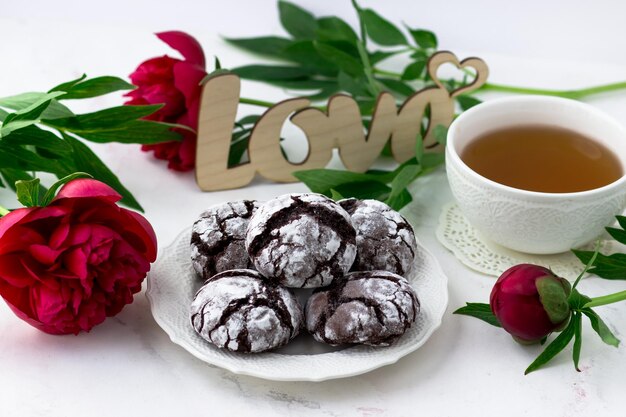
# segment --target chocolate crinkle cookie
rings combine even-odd
[[[289,287],[308,288],[325,286],[342,277],[349,269],[353,263],[356,255],[356,233],[351,223],[349,214],[335,202],[321,194],[291,194],[280,196],[265,203],[254,215],[250,221],[246,238],[246,247],[256,269],[272,281]]]
[[[191,241],[191,253],[192,265],[199,276],[205,280],[218,273],[223,271],[240,268],[253,268],[245,247],[245,236],[249,220],[259,207],[259,203],[255,201],[244,200],[214,205],[206,210],[193,225]]]
[[[351,198],[338,201],[340,205],[350,214],[352,223],[357,233],[356,241],[357,245],[357,255],[352,270],[361,271],[384,270],[406,277],[411,273],[414,265],[417,246],[415,235],[411,226],[405,218],[385,204],[376,200],[359,200]]]
[[[288,290],[269,282],[257,271],[245,269],[238,269],[219,273],[208,280],[196,294],[191,306],[191,323],[197,333],[206,340],[220,348],[224,348],[233,352],[256,353],[276,348],[286,344],[297,335],[303,324],[303,315],[301,307],[293,294]]]
[[[316,340],[332,345],[355,344],[364,344],[376,346],[388,346],[405,333],[415,320],[420,307],[416,294],[406,279],[396,274],[385,271],[364,271],[348,273],[344,279],[327,288],[317,290],[309,299],[306,306],[306,327]]]

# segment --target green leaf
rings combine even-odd
[[[363,116],[371,116],[373,113],[377,103],[377,100],[374,98],[366,98],[362,99],[357,99],[357,103],[360,111]],[[365,118],[365,123],[364,125],[367,129],[371,120]],[[387,156],[391,156],[390,152]],[[384,155],[384,149],[383,152]]]
[[[322,57],[316,48],[313,41],[309,40],[301,40],[293,43],[289,46],[285,48],[282,54],[282,58],[297,63],[302,67],[311,70],[311,75],[322,75],[331,77],[335,76],[339,70],[339,67],[334,63]]]
[[[434,127],[433,131],[433,135],[435,139],[440,145],[445,146],[447,141],[447,137],[448,129],[446,126],[439,124]]]
[[[45,194],[41,202],[41,206],[46,206],[50,204],[54,198],[56,194],[58,189],[63,185],[75,179],[80,178],[94,178],[90,174],[83,172],[76,172],[62,178],[55,182]]]
[[[91,174],[94,178],[107,184],[116,190],[123,197],[121,203],[127,206],[144,212],[141,206],[134,197],[121,183],[117,177],[98,157],[91,149],[77,139],[67,134],[63,134],[64,139],[72,146],[74,159],[75,170]]]
[[[150,144],[181,140],[181,135],[171,129],[175,127],[184,127],[176,125],[146,120],[135,120],[136,118],[145,116],[151,113],[160,106],[120,106],[92,113],[80,115],[66,119],[44,120],[45,124],[63,131],[71,132],[93,142],[102,143],[112,142],[129,143]]]
[[[422,136],[418,134],[416,138],[415,153],[415,158],[418,163],[421,164],[425,150],[424,147],[423,140]]]
[[[618,223],[622,229],[626,229],[626,217],[621,215],[617,215],[615,216],[618,222]],[[620,243],[625,243],[623,242],[622,242]]]
[[[573,310],[578,310],[582,309],[585,304],[591,301],[589,297],[582,294],[575,288],[572,288],[567,300],[569,307]]]
[[[606,227],[607,232],[617,241],[623,244],[626,244],[626,232],[625,230],[611,227]]]
[[[360,13],[361,18],[365,25],[368,37],[378,44],[384,46],[406,45],[407,41],[404,35],[398,28],[371,9],[362,9]]]
[[[396,197],[413,181],[420,173],[422,169],[419,165],[406,165],[395,177],[391,183],[391,191],[390,198]]]
[[[247,125],[256,123],[259,120],[261,116],[259,115],[247,115],[249,116],[245,116],[236,122],[239,124],[242,125]]]
[[[497,327],[501,327],[501,326],[497,318],[493,313],[489,304],[481,303],[466,303],[466,306],[460,308],[453,312],[453,314],[457,314],[469,316],[477,318],[486,322],[487,323]]]
[[[248,65],[246,66],[238,67],[231,70],[234,73],[242,78],[252,80],[264,81],[285,80],[306,80],[311,76],[315,75],[315,71],[306,68],[293,66],[256,65]]]
[[[401,79],[404,80],[413,80],[422,78],[425,73],[426,64],[426,60],[417,60],[406,66],[402,74]]]
[[[318,27],[316,33],[316,38],[323,41],[333,41],[342,40],[355,43],[359,40],[353,28],[343,20],[337,17],[331,16],[318,18],[317,21]]]
[[[63,95],[59,100],[76,99],[83,99],[96,97],[119,91],[131,90],[137,87],[118,77],[110,76],[101,76],[78,82],[63,90],[57,86],[50,91],[66,91],[67,94]]]
[[[392,197],[390,197],[384,201],[385,203],[395,210],[398,211],[408,204],[412,202],[412,197],[410,193],[409,193],[407,189],[403,189],[400,193]]]
[[[427,30],[419,29],[408,29],[415,42],[419,47],[426,49],[436,49],[438,45],[438,41],[436,35],[432,32]]]
[[[47,92],[49,93],[59,91],[67,92],[70,89],[76,84],[84,80],[87,76],[84,72],[80,77],[60,84],[54,87]]]
[[[18,180],[15,184],[17,198],[20,203],[26,207],[33,207],[38,206],[39,202],[39,189],[40,179],[38,178],[27,180]]]
[[[332,188],[324,194],[332,196],[331,190],[334,190],[342,195],[346,198],[350,197],[360,199],[374,199],[382,201],[389,195],[391,188],[381,182],[371,180],[351,182],[340,184],[336,188]]]
[[[354,97],[372,97],[371,93],[367,85],[367,81],[364,76],[358,77],[353,77],[342,71],[338,73],[337,79],[340,90],[344,91],[350,94]]]
[[[239,165],[244,154],[248,148],[250,136],[251,129],[245,129],[232,135],[229,153],[228,162],[228,168],[233,167]]]
[[[591,325],[593,329],[599,336],[603,342],[614,347],[618,347],[620,342],[600,317],[590,308],[584,308],[580,311],[590,319]]]
[[[380,182],[378,176],[341,170],[325,169],[312,169],[308,170],[296,171],[293,175],[305,184],[314,192],[325,194],[331,189],[338,189],[338,186],[347,183],[353,183],[369,181],[375,181]]]
[[[572,319],[575,323],[574,341],[573,348],[573,360],[576,371],[580,372],[579,365],[580,356],[581,352],[582,338],[582,326],[581,313],[576,311],[573,315]]]
[[[318,27],[317,21],[313,15],[307,11],[289,2],[281,0],[278,4],[280,20],[282,25],[286,31],[297,39],[311,39],[315,38],[316,31]]]
[[[526,375],[538,369],[546,364],[562,351],[570,342],[574,336],[576,327],[577,325],[576,320],[571,320],[567,326],[544,350],[529,366],[524,373]]]
[[[21,115],[28,113],[37,108],[41,105],[50,102],[50,100],[65,94],[64,92],[60,92],[45,93],[25,93],[8,97],[0,98],[0,107],[10,108],[8,109],[16,110],[16,114]]]
[[[49,93],[33,92],[28,92],[8,97],[0,98],[0,107],[7,108],[13,110],[22,110],[42,100],[46,100],[50,94],[56,94],[60,92]],[[72,116],[73,114],[68,108],[54,99],[53,99],[40,118],[52,119],[55,118]]]
[[[51,100],[64,94],[64,92],[54,92],[43,95],[38,99],[33,101],[30,105],[24,107],[6,116],[0,131],[0,136],[5,136],[11,133],[12,131],[17,130],[38,122],[41,116],[50,104]]]
[[[55,134],[49,131],[41,129],[35,126],[30,126],[14,131],[9,135],[1,139],[4,143],[16,146],[34,146],[38,150],[43,149],[50,153],[59,157],[66,157],[70,155],[72,150],[68,144]]]
[[[4,123],[0,129],[0,137],[5,137],[9,135],[13,132],[30,126],[36,124],[39,120],[16,120],[9,123]]]
[[[265,37],[245,38],[224,38],[225,41],[233,45],[250,52],[273,57],[281,57],[284,49],[291,45],[293,41],[289,39],[275,36],[263,36]]]
[[[608,256],[598,253],[597,257],[592,268],[590,268],[588,272],[596,275],[602,278],[614,280],[626,280],[626,254],[620,253],[616,253]],[[580,259],[583,264],[587,264],[591,259],[595,252],[589,251],[572,250],[573,253]]]
[[[352,76],[360,76],[364,74],[364,69],[359,56],[357,48],[351,43],[344,41],[326,41],[324,42],[315,40],[314,43],[315,48],[322,57],[338,66],[343,71]]]
[[[144,120],[137,120],[122,125],[116,126],[106,130],[102,129],[94,130],[72,130],[70,131],[87,140],[98,143],[104,143],[115,142],[131,144],[152,144],[175,141],[182,141],[182,136],[178,133],[171,130],[172,126],[168,124]]]
[[[302,96],[314,102],[319,101],[326,101],[333,95],[339,92],[339,86],[333,84],[320,90],[313,94],[306,95]]]
[[[343,199],[346,198],[334,189],[331,189],[330,192],[331,193],[331,197],[334,201],[338,201]]]
[[[421,161],[421,165],[424,170],[431,169],[443,164],[445,161],[445,152],[429,152],[424,154]]]
[[[402,50],[397,50],[399,51],[377,51],[371,52],[369,53],[370,61],[372,65],[376,64],[389,58],[403,52]]]
[[[35,178],[28,173],[22,170],[9,168],[0,168],[0,173],[10,188],[15,192],[17,191],[15,185],[17,181],[24,180],[32,180]],[[45,194],[48,189],[39,184],[39,195]]]
[[[52,127],[63,129],[75,132],[81,131],[108,130],[114,127],[146,117],[152,114],[164,106],[160,104],[155,105],[126,105],[114,107],[90,113],[82,114],[67,118],[48,120],[43,120],[44,123]]]
[[[462,110],[465,111],[481,103],[482,103],[482,101],[475,97],[466,95],[460,95],[462,96],[457,96],[456,99],[458,102]]]
[[[404,82],[396,79],[388,78],[377,78],[377,80],[383,84],[388,89],[399,94],[403,97],[407,97],[412,95],[416,92],[411,86]]]
[[[65,160],[62,164],[60,160],[51,159],[41,156],[28,147],[20,146],[2,141],[0,144],[0,167],[5,168],[11,168],[26,171],[40,171],[54,173],[65,173]]]
[[[277,86],[288,89],[301,90],[326,90],[335,91],[339,88],[336,82],[328,80],[306,79],[300,80],[277,80],[265,81],[269,84]]]
[[[391,191],[391,188],[381,182],[370,180],[365,181],[349,182],[338,185],[337,188],[331,188],[342,195],[346,198],[352,197],[361,200],[372,199],[381,201],[385,200]],[[323,193],[329,196],[332,195],[330,191]]]

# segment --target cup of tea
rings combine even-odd
[[[461,114],[449,127],[446,148],[446,170],[451,189],[461,211],[475,229],[486,238],[507,248],[531,254],[555,254],[584,245],[602,234],[606,226],[613,223],[616,215],[622,213],[626,204],[626,131],[619,123],[596,108],[574,100],[541,96],[525,96],[500,99],[480,104]]]

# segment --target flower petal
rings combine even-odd
[[[30,269],[26,268],[22,258],[24,254],[11,254],[0,257],[0,281],[3,281],[13,287],[20,288],[28,287],[37,281],[37,277],[33,275]]]
[[[63,258],[66,269],[73,273],[82,280],[86,279],[88,275],[87,261],[87,257],[80,247],[78,247],[64,254]]]
[[[63,186],[53,201],[56,201],[67,198],[73,198],[94,197],[114,203],[118,201],[122,198],[115,190],[106,184],[97,180],[80,178],[70,181]]]
[[[143,250],[135,248],[142,251],[149,262],[155,262],[157,251],[157,238],[154,230],[150,223],[140,214],[126,209],[121,209],[121,213],[125,214],[136,222],[136,225],[130,221],[126,223],[125,232],[132,232],[141,239],[142,239],[144,246]],[[124,237],[128,239],[126,233],[124,233]]]
[[[31,211],[36,208],[22,208],[12,211],[1,218],[0,219],[0,239],[8,229],[12,226],[18,222],[24,217]]]
[[[175,62],[179,62],[180,60],[165,55],[163,56],[149,59],[141,63],[137,68],[129,77],[134,85],[139,86],[151,85],[166,82],[170,82],[173,76],[172,68]]]
[[[184,58],[191,63],[198,65],[204,68],[206,64],[204,53],[200,44],[193,36],[181,31],[169,31],[167,32],[161,32],[156,34],[157,37],[171,47],[181,53]]]
[[[46,245],[38,244],[30,245],[29,250],[30,253],[36,261],[47,266],[53,265],[57,258],[61,254],[62,250],[55,250],[50,247]]]
[[[185,102],[189,116],[190,127],[193,129],[197,129],[200,94],[202,88],[200,83],[207,73],[203,69],[185,62],[179,62],[174,65],[174,86],[185,96]]]

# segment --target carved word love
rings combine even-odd
[[[254,126],[248,144],[248,162],[228,168],[228,159],[232,133],[236,117],[240,91],[240,80],[235,74],[221,74],[209,79],[203,87],[200,109],[196,162],[196,181],[203,191],[212,191],[242,187],[250,183],[257,173],[268,179],[279,182],[294,182],[298,180],[291,173],[301,170],[324,168],[331,159],[333,149],[338,147],[341,160],[347,169],[357,172],[364,172],[371,166],[389,139],[394,159],[400,163],[415,156],[415,143],[426,108],[430,106],[429,124],[424,140],[425,149],[432,151],[439,146],[432,134],[433,128],[440,124],[448,127],[454,116],[454,97],[479,88],[486,82],[488,71],[486,64],[479,58],[469,58],[459,62],[454,54],[444,51],[432,55],[428,63],[428,72],[436,86],[420,90],[410,97],[398,109],[395,99],[390,93],[384,92],[379,95],[372,117],[369,131],[365,134],[358,105],[350,96],[339,94],[329,98],[326,111],[310,107],[310,101],[305,98],[296,98],[279,102],[264,113]],[[299,163],[292,163],[282,155],[279,142],[282,126],[288,119],[305,133],[309,146],[309,153],[305,160]],[[449,92],[437,77],[437,70],[443,63],[450,63],[461,69],[472,68],[476,71],[475,79],[469,84]]]

